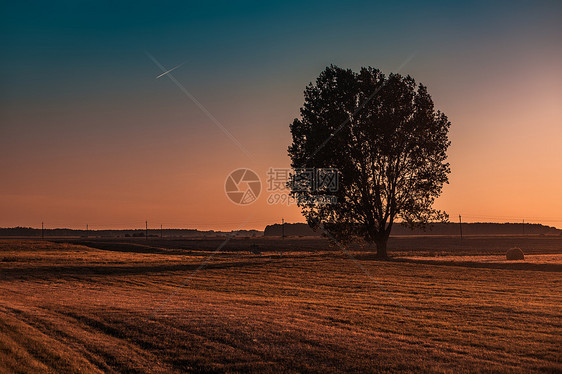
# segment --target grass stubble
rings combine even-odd
[[[205,268],[193,274],[210,252],[179,249],[135,250],[135,246],[115,242],[110,248],[98,249],[74,243],[32,240],[1,240],[0,245],[0,372],[30,373],[41,372],[335,372],[527,372],[532,371],[561,372],[562,320],[562,272],[555,271],[485,268],[405,261],[379,262],[355,252],[371,278],[340,253],[323,251],[285,251],[283,256],[256,256],[243,252],[228,251],[217,254]]]

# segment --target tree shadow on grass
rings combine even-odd
[[[94,265],[63,265],[41,266],[27,266],[4,269],[0,272],[0,280],[7,280],[26,279],[30,278],[37,279],[66,278],[106,276],[119,276],[142,275],[164,273],[182,272],[189,273],[201,268],[201,270],[208,269],[222,269],[263,265],[263,263],[258,261],[240,261],[236,262],[227,262],[205,264],[204,268],[200,263],[192,264],[184,264],[132,265],[108,265],[104,264]]]
[[[72,243],[74,244],[86,246],[92,248],[110,251],[121,252],[133,253],[154,254],[164,254],[168,255],[181,254],[186,254],[186,251],[182,250],[174,249],[165,249],[148,245],[132,243],[112,242],[88,241],[76,241]]]
[[[395,257],[390,257],[387,259],[382,261],[384,261],[396,263],[406,263],[430,265],[453,266],[473,268],[498,269],[513,270],[543,271],[548,272],[562,272],[562,264],[529,263],[523,262],[501,262],[495,263],[472,261],[455,261],[427,259],[414,259]],[[375,254],[363,254],[355,256],[358,260],[371,261],[381,261]],[[469,258],[471,256],[465,256]]]

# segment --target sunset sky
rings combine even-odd
[[[446,210],[453,220],[499,222],[534,222],[562,228],[562,1],[488,1],[465,3],[434,1],[373,3],[365,1],[269,2],[108,2],[102,1],[4,2],[0,5],[2,54],[0,74],[0,226],[60,227],[101,229],[143,227],[146,219],[151,227],[215,229],[263,228],[269,223],[303,221],[297,206],[268,205],[267,169],[288,167],[289,126],[303,103],[303,90],[329,63],[357,70],[362,66],[374,66],[386,73],[397,72],[410,75],[427,86],[436,106],[451,120],[449,161],[453,172],[436,207]],[[228,200],[223,185],[230,171],[247,167],[258,173],[264,185],[259,199],[249,206],[238,206]],[[204,107],[207,113],[167,76],[156,78],[162,72],[150,55],[168,70],[181,65],[170,74]],[[215,123],[223,126],[243,146],[248,155]]]

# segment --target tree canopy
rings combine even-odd
[[[393,73],[386,76],[379,70],[371,67],[361,68],[358,73],[332,65],[324,70],[314,83],[308,85],[304,93],[304,103],[299,116],[290,126],[293,141],[288,150],[294,172],[293,183],[301,170],[333,168],[338,170],[338,189],[301,189],[296,182],[291,184],[291,189],[307,221],[313,226],[321,225],[333,239],[346,241],[361,238],[376,244],[378,256],[387,258],[386,244],[394,222],[399,220],[413,226],[424,226],[430,222],[446,220],[446,214],[433,208],[434,201],[441,194],[443,185],[448,182],[450,168],[447,158],[449,122],[445,114],[435,110],[433,101],[424,85],[416,83],[412,77]],[[310,198],[329,194],[337,200],[332,204],[319,204]]]

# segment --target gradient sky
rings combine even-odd
[[[26,2],[4,1],[0,4],[2,56],[0,65],[0,226],[60,227],[120,228],[143,227],[146,218],[151,226],[214,229],[262,228],[268,223],[303,221],[297,206],[268,205],[265,188],[258,201],[248,206],[233,205],[224,194],[224,182],[230,171],[244,166],[255,170],[265,183],[267,169],[288,167],[289,127],[303,102],[303,90],[329,63],[354,69],[370,65],[386,72],[409,74],[427,86],[437,108],[446,113],[452,122],[450,156],[452,175],[436,206],[447,211],[455,222],[462,213],[463,221],[536,222],[562,228],[562,3],[558,1],[484,1],[480,2],[412,1],[380,3],[356,1],[278,2],[185,1],[179,2],[108,2],[102,1]],[[184,63],[171,74],[249,151],[249,158],[167,76],[156,79],[161,72],[147,52],[168,69]]]

